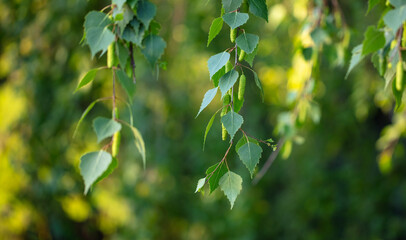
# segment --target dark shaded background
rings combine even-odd
[[[79,136],[72,140],[74,127],[82,112],[93,99],[111,95],[111,73],[100,71],[92,85],[73,95],[79,76],[93,67],[105,65],[105,58],[90,60],[90,49],[79,45],[84,17],[88,11],[103,8],[109,1],[52,0],[0,0],[0,239],[406,239],[406,196],[404,140],[399,141],[392,163],[392,171],[382,175],[376,161],[378,153],[375,146],[384,126],[391,123],[391,109],[377,100],[384,83],[370,64],[365,62],[344,81],[347,66],[333,67],[325,60],[321,65],[321,78],[324,91],[315,97],[323,110],[319,125],[307,123],[299,134],[307,140],[301,145],[294,144],[292,155],[286,160],[278,158],[258,185],[252,186],[248,172],[233,151],[229,161],[233,170],[243,176],[243,189],[231,212],[227,198],[218,190],[211,195],[194,194],[196,184],[208,167],[220,160],[228,145],[220,140],[220,125],[217,120],[208,137],[206,149],[202,151],[204,129],[211,115],[220,106],[218,100],[195,119],[203,95],[210,87],[206,62],[210,56],[229,47],[228,30],[224,29],[207,49],[206,45],[208,29],[213,18],[220,15],[220,1],[152,0],[158,7],[157,19],[162,25],[161,35],[168,43],[163,59],[168,62],[168,71],[160,71],[159,78],[138,53],[137,64],[137,91],[134,101],[135,125],[142,132],[147,148],[147,169],[143,172],[141,160],[134,146],[129,132],[125,132],[117,170],[109,177],[98,184],[89,195],[83,196],[83,185],[78,166],[81,153],[99,149],[90,122],[95,116],[110,116],[110,103],[96,105],[80,129]],[[264,139],[273,136],[278,114],[285,109],[286,74],[291,67],[294,39],[307,13],[307,0],[267,1],[270,8],[270,24],[254,17],[246,28],[261,35],[260,50],[255,65],[265,89],[265,102],[261,103],[254,81],[247,82],[246,101],[242,112],[245,117],[245,127],[250,134]],[[351,47],[362,41],[365,26],[376,23],[380,15],[379,7],[366,16],[367,1],[340,1],[348,24],[352,30]],[[261,166],[271,152],[266,148]],[[122,117],[129,117],[124,109]]]

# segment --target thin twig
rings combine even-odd
[[[257,174],[252,183],[255,185],[261,180],[278,155],[280,151],[286,140],[283,136],[277,143],[277,147],[275,151],[271,153],[271,154],[258,174]],[[297,101],[299,102],[301,98],[302,99],[306,97],[306,92],[311,79],[312,79],[312,75],[313,71],[312,70],[309,77],[304,84],[301,94],[299,96]],[[293,111],[292,116],[292,120],[295,121],[299,112],[299,104],[297,103],[294,108]],[[314,63],[312,63],[311,68],[312,69],[313,69]]]
[[[247,137],[253,138],[254,139],[269,146],[268,143],[269,145],[269,143],[260,139],[254,137],[247,134],[246,133],[242,128],[239,129],[243,134],[244,135]],[[248,142],[248,139],[247,140]]]
[[[268,170],[278,155],[280,151],[285,142],[285,138],[283,136],[277,143],[277,147],[275,151],[271,154],[262,168],[255,177],[252,183],[254,185],[255,185],[261,180]]]
[[[103,12],[107,9],[113,5],[111,4],[104,7],[104,8],[99,11],[102,12]]]
[[[224,162],[233,144],[232,140],[230,143],[230,145],[221,161],[218,164],[214,170],[209,174],[210,176],[206,179],[205,184],[209,181],[212,176],[223,162]],[[228,166],[227,167],[228,169]]]

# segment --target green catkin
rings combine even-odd
[[[233,67],[232,63],[229,61],[228,61],[225,67],[225,71],[226,73],[230,71]]]
[[[222,139],[224,142],[227,138],[227,131],[223,124],[222,125]]]
[[[406,23],[404,23],[403,26],[403,31],[401,44],[402,48],[405,48],[406,46]]]
[[[116,157],[118,155],[120,144],[121,139],[121,135],[120,130],[113,135],[112,150],[112,157]],[[115,112],[116,118],[119,118],[119,113],[117,108],[115,108]]]
[[[242,62],[243,61],[245,56],[246,56],[246,52],[243,50],[242,49],[239,56],[239,60],[238,58],[239,62]]]
[[[227,131],[223,124],[222,125],[222,140],[225,141],[227,137]],[[221,112],[221,116],[222,118],[225,114],[226,116],[227,111],[227,107],[224,107]]]
[[[219,116],[224,117],[222,116],[226,115],[227,111],[228,111],[228,107],[225,107],[231,102],[231,98],[230,94],[226,94],[223,99],[223,106],[224,106],[221,112],[221,115]],[[225,141],[227,137],[227,131],[223,124],[222,125],[222,140]]]
[[[233,28],[235,29],[230,29],[230,39],[232,43],[235,43],[236,38],[237,34],[237,28]]]
[[[397,64],[396,75],[396,90],[400,91],[402,90],[403,80],[403,64],[401,59]]]
[[[239,82],[238,97],[239,100],[242,100],[244,96],[245,91],[246,79],[245,75],[243,73],[240,77]]]
[[[107,67],[111,69],[114,64],[114,42],[110,44],[107,51]]]

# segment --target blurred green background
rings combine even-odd
[[[161,36],[168,42],[163,59],[168,62],[167,70],[156,75],[139,53],[137,59],[137,91],[134,101],[135,125],[141,132],[147,145],[147,167],[145,171],[128,131],[124,133],[118,167],[113,174],[98,184],[87,196],[83,196],[83,184],[78,167],[81,154],[99,149],[90,122],[96,116],[111,116],[111,103],[97,104],[83,124],[77,137],[72,139],[73,130],[82,112],[93,99],[111,95],[111,74],[106,70],[99,72],[94,83],[78,93],[72,94],[80,76],[93,67],[105,65],[105,56],[91,60],[88,47],[80,46],[84,16],[89,10],[101,10],[110,1],[58,0],[0,0],[0,239],[406,239],[406,190],[404,140],[400,140],[395,150],[391,171],[382,174],[377,161],[376,143],[382,129],[391,122],[391,109],[381,104],[384,83],[367,60],[344,81],[347,66],[333,67],[325,60],[321,64],[322,89],[315,98],[321,105],[322,115],[319,125],[307,123],[300,133],[306,140],[302,145],[294,145],[291,156],[286,160],[278,158],[258,185],[252,186],[248,172],[233,151],[229,162],[233,170],[243,176],[243,189],[232,211],[223,193],[218,190],[212,195],[194,194],[197,180],[203,176],[206,169],[221,159],[228,143],[220,141],[220,125],[217,120],[208,136],[206,149],[202,152],[203,134],[211,114],[220,107],[219,99],[194,120],[203,95],[211,86],[206,65],[208,58],[230,46],[226,27],[207,49],[207,35],[211,21],[220,15],[220,1],[152,0],[158,6],[157,19],[162,25]],[[264,139],[273,136],[278,114],[285,110],[287,74],[291,71],[295,37],[307,15],[310,1],[302,0],[269,0],[269,24],[253,16],[246,28],[253,33],[260,33],[259,54],[254,65],[264,86],[266,100],[263,104],[253,81],[247,81],[246,100],[243,110],[245,128],[249,134]],[[377,22],[381,12],[379,7],[366,16],[367,1],[344,0],[340,3],[351,31],[351,48],[362,41],[366,27]],[[265,149],[261,166],[272,151]],[[123,118],[129,117],[123,104]]]

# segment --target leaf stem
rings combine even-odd
[[[248,137],[252,138],[262,143],[267,145],[268,146],[269,146],[269,142],[268,144],[267,142],[257,138],[251,136],[245,133],[245,132],[242,128],[238,129],[241,131],[246,138],[248,142]]]
[[[104,12],[104,11],[112,6],[112,4],[105,6],[104,8],[100,10],[100,12]]]
[[[212,176],[221,165],[226,159],[227,156],[233,144],[232,140],[230,143],[230,145],[227,150],[224,156],[220,162],[218,164],[214,170],[209,174],[211,176],[207,177],[207,178],[205,182],[205,184],[209,181]],[[228,170],[229,170],[229,169],[228,165],[226,165]]]

